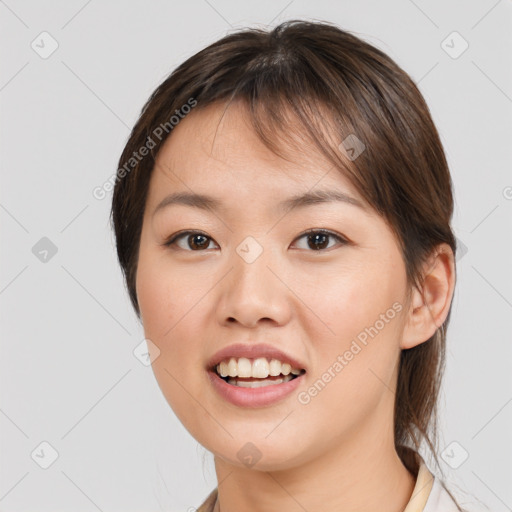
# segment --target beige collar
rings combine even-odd
[[[420,455],[416,454],[418,458],[419,466],[416,482],[413,492],[404,512],[423,512],[428,499],[431,492],[434,480],[434,477],[427,467]]]

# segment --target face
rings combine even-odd
[[[242,467],[244,450],[257,452],[261,470],[289,468],[333,451],[333,446],[351,447],[357,438],[378,439],[384,429],[392,429],[394,390],[405,306],[406,274],[398,244],[384,220],[369,207],[344,176],[311,150],[295,155],[293,164],[271,153],[252,130],[243,107],[233,103],[223,116],[223,107],[213,106],[191,113],[176,126],[159,153],[149,187],[140,244],[136,289],[146,338],[151,340],[152,367],[162,392],[180,421],[198,442],[226,462]],[[274,347],[297,360],[306,372],[289,383],[244,390],[245,396],[282,385],[294,388],[269,404],[232,403],[214,386],[207,366],[216,352],[237,343],[250,346],[261,343]],[[344,201],[310,202],[286,210],[280,205],[284,200],[321,190],[334,191],[357,200],[361,206]],[[219,203],[210,209],[178,203],[156,208],[166,197],[177,192],[203,194],[215,198]]]

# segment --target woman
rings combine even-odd
[[[248,29],[226,36],[185,61],[154,92],[145,105],[120,158],[111,211],[118,255],[132,303],[145,331],[154,373],[165,398],[190,434],[214,455],[218,485],[198,509],[207,512],[310,510],[438,512],[461,510],[418,453],[425,443],[436,458],[436,406],[444,365],[446,335],[456,278],[455,240],[450,224],[453,206],[452,182],[440,139],[422,95],[407,74],[382,51],[331,24],[292,20],[269,31]]]

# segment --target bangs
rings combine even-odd
[[[363,156],[369,142],[359,129],[357,135],[352,119],[355,115],[339,109],[340,102],[321,94],[318,82],[319,78],[314,75],[308,75],[300,68],[295,68],[290,64],[280,67],[274,64],[280,61],[275,58],[270,65],[259,62],[248,63],[237,84],[230,84],[213,95],[210,91],[206,92],[206,97],[199,97],[196,112],[215,105],[223,107],[219,125],[230,106],[241,106],[251,126],[262,143],[275,155],[291,163],[307,160],[314,166],[327,166],[327,172],[340,172],[353,186],[370,206],[375,209],[375,202],[368,190],[368,184],[364,177],[366,167]],[[357,107],[347,88],[348,99],[342,105],[352,105],[353,109]],[[356,159],[353,150],[354,144],[359,145]],[[229,90],[230,94],[222,94],[222,90]]]

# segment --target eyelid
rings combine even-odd
[[[299,239],[306,235],[313,233],[319,233],[326,234],[332,237],[337,239],[342,242],[346,243],[350,243],[348,239],[342,235],[336,232],[327,229],[321,228],[311,228],[301,233],[294,241]]]
[[[310,228],[299,235],[292,241],[295,242],[300,239],[309,234],[316,233],[325,234],[333,238],[337,239],[337,241],[343,245],[346,245],[351,243],[346,237],[336,232],[322,228]],[[186,235],[202,235],[215,243],[213,238],[207,234],[199,230],[182,230],[172,235],[161,244],[170,248],[174,248],[175,242]],[[316,251],[312,250],[306,252],[319,253],[328,252],[324,249]],[[206,250],[193,251],[191,250],[184,250],[187,252],[206,252]]]

